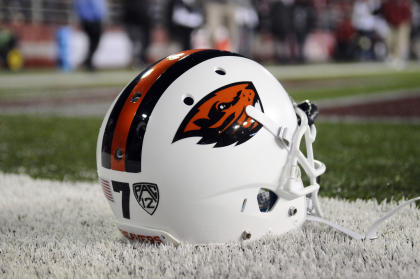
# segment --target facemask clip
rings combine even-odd
[[[246,113],[255,120],[262,124],[269,132],[279,139],[283,146],[289,150],[288,160],[283,172],[280,185],[276,192],[281,197],[289,200],[298,198],[304,196],[310,196],[314,208],[318,216],[322,216],[322,212],[319,204],[318,197],[319,185],[317,182],[317,177],[324,173],[326,168],[323,163],[314,159],[312,145],[316,137],[316,128],[314,122],[319,113],[316,105],[306,101],[298,105],[294,105],[298,120],[298,124],[297,129],[292,136],[290,132],[286,127],[279,126],[275,121],[268,117],[261,111],[252,106],[246,107]],[[308,176],[310,185],[305,187],[302,182],[300,172],[301,167]],[[300,150],[300,142],[305,135],[306,156]]]

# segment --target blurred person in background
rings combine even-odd
[[[274,38],[276,42],[275,51],[275,59],[279,62],[288,62],[290,57],[293,52],[292,38],[293,34],[293,8],[294,0],[271,0],[270,7],[271,29]]]
[[[17,46],[18,40],[17,35],[7,28],[0,24],[0,67],[4,67],[10,70],[18,70],[22,67],[23,59],[21,53],[17,50]]]
[[[256,1],[248,0],[243,0],[238,4],[238,8],[236,12],[236,20],[238,24],[239,30],[239,36],[238,47],[237,51],[241,54],[250,57],[252,54],[252,44],[255,38],[254,34],[257,27],[258,27],[259,21],[258,15],[256,9]]]
[[[412,47],[411,49],[413,58],[420,59],[420,0],[416,0],[413,2],[412,11],[412,22],[411,43]]]
[[[168,9],[168,28],[171,38],[178,42],[183,50],[192,49],[191,36],[192,32],[198,28],[203,24],[204,20],[204,12],[202,0],[169,0]]]
[[[258,31],[263,32],[270,32],[271,28],[270,10],[271,6],[271,0],[255,0],[254,3],[259,20]]]
[[[336,43],[334,53],[334,59],[341,61],[348,61],[354,59],[355,52],[355,48],[354,41],[356,32],[352,24],[351,20],[351,16],[347,14],[344,14],[342,19],[338,24],[335,30],[335,35]]]
[[[276,56],[277,60],[281,62],[287,62],[291,61],[296,62],[305,62],[304,52],[303,50],[307,35],[308,35],[315,23],[315,12],[312,0],[271,0],[271,7],[272,31],[275,39],[281,44],[277,47]]]
[[[408,57],[408,53],[410,42],[411,18],[411,13],[412,9],[410,0],[385,0],[383,6],[383,13],[390,26],[390,31],[387,39],[388,53],[388,60],[391,66],[397,69],[401,69],[405,66],[406,60]]]
[[[271,29],[271,20],[272,21],[270,16],[271,12],[271,0],[257,0],[255,3],[256,10],[258,17],[258,21],[259,23],[256,31],[253,49],[253,58],[261,62],[265,61],[272,60],[275,52],[275,47],[273,41]]]
[[[89,40],[88,47],[88,51],[85,59],[83,63],[84,67],[89,71],[95,71],[95,68],[93,64],[93,56],[99,45],[100,39],[102,32],[102,26],[103,22],[107,15],[107,8],[105,0],[76,0],[75,3],[76,12],[80,20],[81,27],[87,35]]]
[[[386,23],[379,15],[381,8],[381,0],[358,0],[354,2],[352,17],[352,23],[357,33],[356,40],[356,51],[355,58],[361,60],[371,60],[379,58],[384,55],[385,47],[382,47],[383,51],[380,50],[380,46],[384,45],[382,41],[388,36],[389,29]],[[375,51],[378,50],[378,53]]]
[[[206,0],[205,3],[205,7],[206,23],[210,38],[212,47],[220,49],[228,50],[237,51],[238,47],[237,46],[239,39],[239,32],[235,16],[237,9],[237,3],[241,0]]]
[[[133,46],[132,50],[132,66],[137,67],[141,64],[147,64],[147,51],[150,44],[152,21],[150,7],[150,0],[122,0],[122,20],[125,26],[128,35],[131,41]]]
[[[305,58],[303,52],[304,45],[307,36],[312,29],[315,24],[315,12],[312,0],[295,0],[293,7],[293,38],[292,36],[293,43],[296,47],[293,48],[292,59],[298,62],[304,62]]]

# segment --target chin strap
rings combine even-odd
[[[357,240],[363,240],[368,239],[372,240],[378,238],[377,231],[382,223],[383,223],[404,207],[420,199],[420,195],[419,197],[414,198],[404,202],[395,208],[391,210],[386,214],[382,217],[376,220],[368,229],[366,234],[360,234],[327,220],[317,216],[307,215],[307,220],[311,221],[316,222],[322,223],[334,228],[353,238]]]

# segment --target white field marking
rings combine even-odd
[[[134,76],[141,72],[147,66],[143,66],[135,70],[119,70],[99,71],[95,73],[89,73],[77,71],[73,72],[45,71],[16,73],[14,74],[0,74],[0,89],[9,88],[13,89],[38,88],[53,88],[67,86],[74,87],[95,86],[108,85],[112,84],[117,85],[125,85],[134,78]],[[387,67],[386,63],[376,62],[364,63],[361,62],[357,63],[338,63],[316,64],[294,65],[265,65],[268,70],[275,76],[280,79],[306,79],[328,77],[345,77],[369,75],[375,75],[391,73],[395,73],[394,69]],[[403,72],[414,72],[419,71],[420,67],[419,63],[413,62],[409,62]]]
[[[335,98],[316,100],[314,101],[320,109],[325,108],[337,106],[345,106],[374,103],[384,101],[389,101],[398,100],[404,98],[420,96],[420,88],[415,88],[413,89],[407,89],[386,91],[375,93],[364,94]]]
[[[403,124],[420,125],[420,117],[398,117],[394,116],[390,117],[371,116],[367,117],[363,116],[334,115],[330,115],[326,116],[320,115],[316,122],[319,123],[359,123],[364,124],[362,123],[376,124],[380,123],[387,124],[393,124],[398,125]]]

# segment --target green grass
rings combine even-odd
[[[43,178],[74,181],[81,180],[96,180],[95,150],[97,134],[101,123],[101,119],[79,118],[51,117],[19,116],[0,116],[0,170],[4,172],[21,173],[25,173],[37,178]]]
[[[116,88],[117,92],[137,74],[137,71],[127,71],[122,70],[118,71],[102,71],[95,73],[73,72],[69,73],[57,72],[47,72],[43,71],[39,72],[4,74],[0,72],[0,102],[2,99],[33,98],[47,96],[54,96],[58,94],[67,95],[73,92],[95,89],[96,88]]]
[[[419,89],[420,92],[420,72],[398,72],[391,74],[386,74],[375,76],[357,77],[328,78],[313,80],[301,81],[301,84],[295,82],[288,87],[286,82],[286,89],[295,100],[299,101],[307,99],[316,100],[351,96],[358,95],[363,95],[400,90]]]
[[[407,125],[385,124],[346,124],[318,123],[318,138],[315,145],[315,156],[327,165],[327,173],[322,177],[321,194],[325,196],[353,199],[361,198],[366,199],[375,197],[379,200],[394,198],[398,200],[403,197],[410,198],[420,194],[420,126],[412,124]],[[80,118],[20,116],[0,116],[0,168],[1,172],[26,173],[33,177],[73,181],[85,180],[92,181],[96,179],[95,153],[97,133],[102,119],[96,118]]]
[[[410,198],[420,195],[420,125],[410,124],[405,125],[395,124],[342,124],[322,123],[318,125],[318,136],[315,146],[315,153],[317,158],[325,163],[327,167],[326,173],[322,178],[322,196],[339,197],[353,200],[358,198],[365,199],[374,197],[380,200],[392,198],[399,200],[403,197]]]

